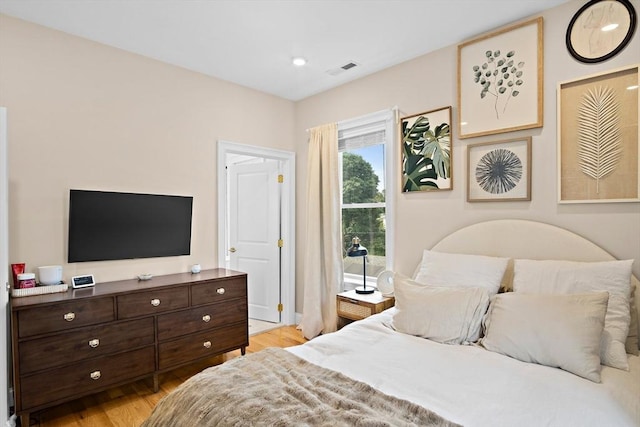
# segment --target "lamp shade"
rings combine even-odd
[[[352,246],[350,247],[349,248],[347,252],[347,256],[352,257],[366,256],[368,253],[367,249],[365,247],[360,245],[360,240],[357,236],[352,239]]]

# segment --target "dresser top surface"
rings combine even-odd
[[[149,280],[142,281],[137,279],[130,279],[115,281],[98,283],[93,287],[73,289],[71,287],[65,292],[29,296],[25,297],[13,297],[10,299],[12,309],[49,303],[69,301],[77,299],[104,296],[111,296],[119,294],[135,292],[176,285],[189,285],[204,282],[246,277],[246,273],[222,268],[203,270],[199,273],[195,274],[191,273],[180,273],[165,275],[154,276]]]

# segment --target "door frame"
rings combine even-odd
[[[226,253],[227,249],[225,244],[227,231],[226,226],[228,220],[227,215],[227,190],[228,186],[226,168],[228,154],[244,155],[277,160],[281,162],[284,179],[281,195],[281,237],[284,242],[281,252],[281,301],[283,308],[281,315],[281,322],[287,325],[295,325],[295,170],[295,153],[287,151],[249,145],[222,140],[218,140],[217,155],[217,175],[218,211],[218,265],[227,268]]]

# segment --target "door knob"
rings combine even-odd
[[[236,252],[236,248],[235,247],[231,247],[229,250],[229,252],[234,253]]]

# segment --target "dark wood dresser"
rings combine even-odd
[[[195,361],[238,349],[244,354],[248,343],[247,275],[243,273],[222,269],[213,269],[196,274],[186,273],[157,276],[148,281],[128,280],[100,283],[90,288],[71,289],[67,292],[16,298],[11,298],[11,314],[15,407],[23,425],[29,425],[29,413],[146,377],[153,377],[154,389],[158,391],[158,374]]]

